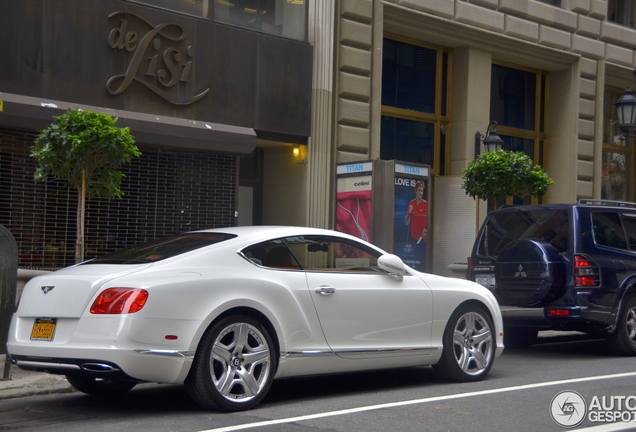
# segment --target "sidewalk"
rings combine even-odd
[[[10,366],[8,379],[3,379],[6,361],[6,355],[2,354],[0,357],[0,400],[4,399],[15,398],[38,394],[65,393],[75,391],[63,375],[56,375],[40,372],[33,372],[21,370],[15,365]]]

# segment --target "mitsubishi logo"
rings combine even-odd
[[[44,294],[46,294],[51,291],[56,287],[54,286],[41,286],[41,288]]]
[[[523,273],[523,268],[521,264],[519,264],[518,269],[519,270],[515,273],[514,277],[527,277],[526,273],[524,271]]]

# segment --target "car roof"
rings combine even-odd
[[[532,205],[510,206],[505,206],[493,211],[489,214],[498,213],[516,211],[535,211],[558,210],[564,210],[572,208],[576,204],[559,203],[561,204],[540,204]]]
[[[575,203],[536,204],[534,205],[508,206],[504,206],[490,213],[501,213],[515,211],[543,211],[566,210],[572,208],[586,208],[611,209],[624,211],[629,210],[636,210],[636,203],[608,200],[582,199]]]
[[[305,235],[319,235],[336,236],[356,241],[364,241],[351,235],[336,231],[325,229],[308,227],[294,226],[260,225],[256,226],[240,226],[226,227],[202,230],[194,231],[195,232],[224,233],[232,234],[236,235],[239,241],[252,243],[275,238]],[[366,242],[376,249],[380,249],[376,246]]]

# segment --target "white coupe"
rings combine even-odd
[[[498,304],[489,290],[473,282],[421,273],[405,265],[400,258],[354,237],[334,231],[309,228],[252,226],[205,230],[167,237],[32,279],[25,287],[12,321],[7,346],[13,362],[23,369],[63,374],[78,391],[94,395],[115,395],[129,390],[140,382],[184,383],[191,398],[205,408],[228,411],[247,410],[257,405],[266,395],[274,379],[377,369],[430,365],[453,381],[475,381],[484,378],[503,349],[502,320]]]

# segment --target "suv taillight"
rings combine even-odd
[[[574,255],[574,283],[575,287],[596,287],[600,286],[600,273],[598,265],[591,259],[583,255]]]

